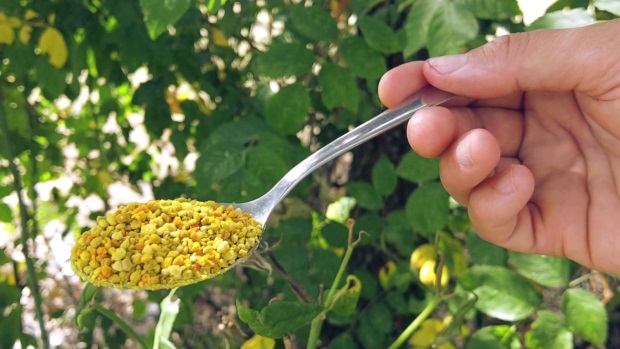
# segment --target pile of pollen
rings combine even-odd
[[[72,267],[81,279],[101,287],[109,287],[139,289],[150,289],[173,288],[201,281],[218,275],[229,269],[238,259],[243,258],[257,244],[262,233],[262,224],[252,218],[249,214],[230,206],[222,206],[212,201],[204,202],[180,198],[175,200],[153,200],[146,203],[132,203],[121,207],[115,212],[97,218],[97,224],[78,238],[71,254]]]

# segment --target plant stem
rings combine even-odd
[[[25,259],[28,277],[27,281],[35,302],[35,311],[41,332],[40,337],[44,349],[50,348],[43,312],[43,304],[41,295],[39,289],[34,263],[30,255],[29,244],[31,237],[29,226],[29,216],[28,209],[23,196],[23,186],[21,182],[21,177],[15,161],[15,156],[12,145],[8,123],[4,110],[4,96],[0,90],[0,129],[3,146],[9,165],[9,169],[13,177],[13,186],[17,195],[20,215],[22,251]]]
[[[441,303],[442,299],[438,297],[434,297],[430,302],[423,310],[410,324],[392,344],[387,349],[396,349],[405,343],[418,328],[422,323],[425,320],[429,317],[440,303]]]
[[[308,340],[307,349],[316,349],[323,323],[325,318],[325,314],[330,308],[334,300],[334,297],[337,291],[341,280],[346,270],[346,268],[351,257],[354,247],[351,243],[349,243],[336,276],[326,297],[324,302],[325,312],[318,316],[312,320]]]
[[[92,307],[102,315],[106,317],[115,323],[119,326],[128,334],[138,342],[142,348],[148,349],[149,347],[144,338],[137,333],[132,326],[128,324],[128,323],[118,316],[113,312],[105,308],[99,303],[96,301]]]

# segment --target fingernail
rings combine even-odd
[[[470,141],[466,138],[456,146],[455,153],[455,157],[458,164],[463,167],[467,167],[473,165],[473,160],[471,155],[470,146]]]
[[[492,187],[501,194],[505,195],[513,193],[516,189],[514,181],[514,172],[512,166],[499,176],[501,177]]]
[[[467,59],[466,54],[460,54],[456,55],[443,56],[432,58],[428,60],[429,65],[440,73],[443,74],[448,74],[458,69],[464,65]]]

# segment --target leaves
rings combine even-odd
[[[396,174],[400,177],[411,182],[418,182],[439,178],[439,163],[438,159],[426,159],[414,152],[409,152],[403,157],[402,157],[396,169]]]
[[[378,193],[383,196],[390,195],[395,189],[397,185],[397,178],[394,166],[390,160],[386,156],[382,156],[375,164],[372,169],[371,178],[373,186]]]
[[[567,325],[576,335],[593,344],[600,344],[606,341],[608,328],[607,317],[607,313],[603,304],[595,295],[585,290],[573,288],[565,291],[563,295],[562,304],[562,309],[565,315]]]
[[[525,340],[526,347],[532,349],[573,349],[573,337],[571,332],[564,326],[562,321],[557,315],[550,311],[544,310],[539,312],[536,320],[532,325],[530,330],[526,333]]]
[[[531,285],[517,274],[508,269],[503,267],[478,265],[470,268],[459,280],[459,284],[465,289],[474,292],[478,297],[476,304],[476,308],[488,315],[501,320],[510,321],[515,321],[525,319],[534,312],[541,301],[541,297]]]
[[[527,29],[532,30],[547,28],[552,29],[571,28],[593,24],[595,20],[587,10],[583,9],[573,9],[565,11],[565,10],[549,13],[548,13],[534,21]]]
[[[314,55],[302,43],[273,43],[267,52],[261,54],[254,58],[252,62],[254,72],[259,75],[272,78],[276,78],[300,75],[309,72],[314,62]]]
[[[49,63],[56,68],[62,68],[66,62],[68,57],[68,52],[67,45],[61,33],[56,28],[48,27],[43,32],[39,40],[39,48],[42,54],[49,54]]]
[[[163,1],[155,0],[140,0],[140,4],[144,17],[144,21],[148,31],[149,37],[153,40],[157,39],[167,28],[168,26],[177,22],[188,9],[191,3],[191,0],[167,0]]]
[[[268,99],[265,106],[265,118],[267,123],[272,129],[280,134],[285,135],[293,134],[302,129],[306,122],[308,110],[310,107],[310,98],[306,88],[301,84],[295,83],[281,88],[280,91]]]
[[[440,183],[430,183],[416,189],[409,197],[405,206],[405,211],[410,224],[415,229],[428,236],[432,233],[442,228],[447,224],[449,212],[449,196]]]
[[[495,20],[508,19],[521,14],[518,2],[515,0],[504,0],[500,1],[490,0],[459,0],[459,2],[465,6],[478,18]]]
[[[180,299],[173,299],[176,289],[172,289],[169,293],[161,302],[160,306],[161,312],[159,319],[155,328],[153,347],[155,349],[162,348],[171,349],[176,347],[169,340],[173,325],[177,316],[179,313],[179,309]]]
[[[370,47],[377,51],[384,53],[394,53],[401,50],[401,44],[395,33],[393,31],[385,22],[372,16],[365,16],[359,19],[359,25],[365,41]]]
[[[243,343],[240,349],[274,349],[277,342],[273,339],[254,334],[250,339]]]
[[[407,58],[412,55],[426,46],[431,56],[437,56],[457,53],[461,51],[466,43],[475,38],[479,30],[478,23],[473,13],[464,4],[445,0],[436,1],[415,1],[409,10],[405,30],[407,37],[407,42],[403,53]]]
[[[300,33],[309,38],[316,41],[331,41],[336,39],[339,33],[336,21],[324,10],[318,6],[310,6],[308,7],[300,5],[290,7],[291,14],[291,21],[293,25]]]
[[[481,329],[475,333],[467,344],[466,349],[485,349],[489,348],[504,349],[520,349],[521,345],[518,337],[514,329],[506,325],[501,325],[497,326],[488,326]]]
[[[618,1],[614,0],[593,0],[593,2],[594,6],[600,10],[606,11],[611,13],[617,16],[620,16],[620,4]]]
[[[340,49],[343,57],[351,71],[357,76],[368,79],[377,79],[381,77],[383,73],[387,70],[383,56],[379,52],[372,50],[364,40],[358,37],[349,37],[341,42]]]
[[[329,109],[333,109],[337,107],[343,107],[354,113],[358,111],[360,96],[359,90],[355,80],[351,73],[345,69],[333,63],[326,63],[322,67],[318,77],[318,82],[321,89],[321,99],[324,105]]]
[[[561,287],[567,285],[569,281],[570,265],[569,261],[565,258],[510,252],[509,256],[511,264],[515,267],[517,272],[527,278],[528,278],[541,285],[549,287]]]
[[[239,317],[243,322],[247,323],[254,332],[262,336],[272,338],[280,338],[289,333],[290,333],[307,324],[323,311],[323,307],[316,304],[283,301],[271,303],[259,311],[254,310],[244,305],[238,299],[236,304]]]
[[[359,181],[361,182],[352,182],[347,185],[349,195],[353,197],[358,205],[369,210],[378,210],[383,207],[383,201],[381,197],[377,191],[368,183]]]
[[[337,292],[334,298],[335,299],[330,310],[332,312],[340,316],[349,316],[354,314],[361,292],[362,285],[360,279],[353,275],[348,275],[344,286],[339,290]]]

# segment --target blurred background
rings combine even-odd
[[[517,1],[513,0],[163,0],[0,0],[0,348],[135,348],[139,347],[218,348],[303,348],[311,337],[309,324],[301,323],[277,338],[238,317],[236,300],[255,310],[277,301],[317,304],[333,283],[348,248],[348,232],[361,239],[342,268],[356,280],[347,292],[356,298],[348,312],[329,312],[319,336],[321,348],[388,348],[438,296],[442,301],[415,332],[408,334],[403,348],[599,348],[620,346],[618,280],[559,258],[520,255],[487,244],[471,231],[465,209],[453,202],[438,182],[438,163],[410,152],[402,126],[363,145],[323,167],[301,183],[276,210],[269,223],[260,250],[245,265],[216,278],[177,290],[170,316],[164,317],[167,292],[96,289],[81,282],[70,268],[69,257],[74,238],[93,225],[96,217],[129,202],[181,197],[239,203],[262,195],[302,158],[385,109],[377,98],[377,82],[384,72],[404,62],[466,51],[509,33],[546,28],[575,27],[620,16],[620,0]]]

